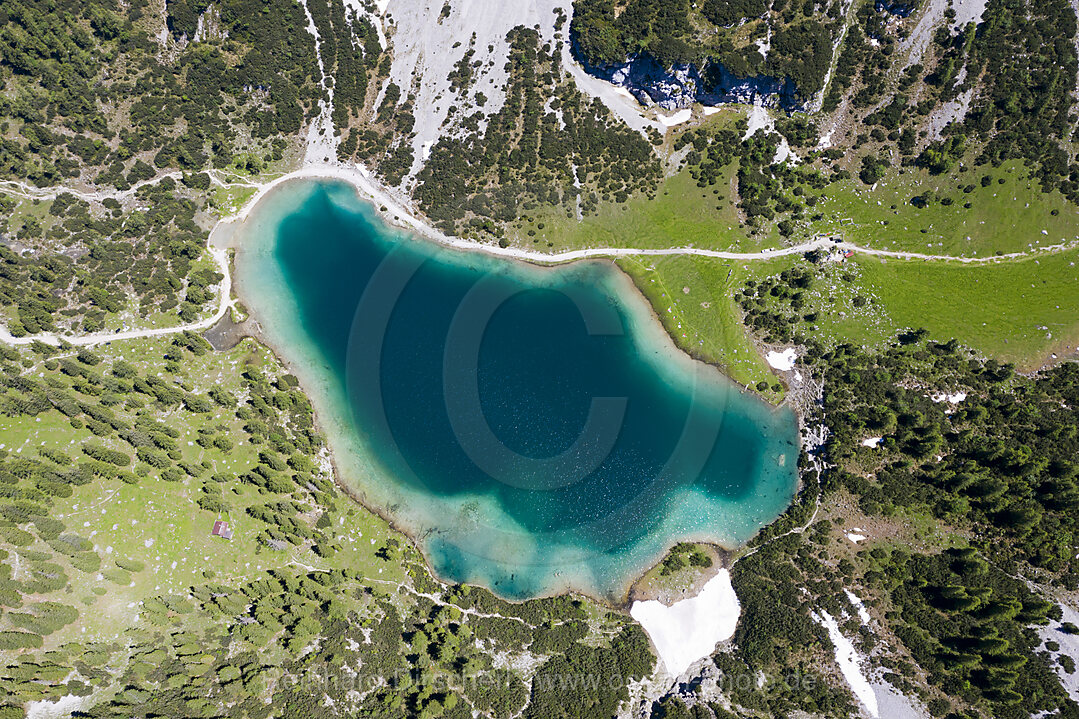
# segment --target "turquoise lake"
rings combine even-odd
[[[573,590],[614,601],[677,540],[701,540],[732,547],[745,541],[789,506],[797,485],[798,427],[793,411],[771,407],[730,382],[716,370],[679,352],[627,278],[609,263],[591,262],[546,269],[478,252],[454,250],[385,224],[349,184],[295,179],[264,196],[235,234],[237,284],[264,336],[297,375],[315,407],[343,481],[363,501],[413,537],[440,579],[484,585],[505,598],[520,599]]]

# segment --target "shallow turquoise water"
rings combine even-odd
[[[713,369],[678,353],[623,276],[607,264],[591,263],[548,269],[445,248],[383,225],[349,185],[296,180],[263,199],[241,230],[236,272],[241,291],[271,343],[295,369],[316,407],[345,480],[369,503],[415,537],[437,573],[445,579],[483,584],[505,597],[523,598],[570,589],[615,598],[675,540],[698,539],[733,545],[745,540],[789,505],[796,485],[797,427],[793,412],[773,409],[734,386]]]

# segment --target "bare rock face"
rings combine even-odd
[[[909,16],[915,8],[916,4],[913,0],[876,0],[875,9],[879,12],[885,12],[901,18],[905,18]]]
[[[713,62],[706,65],[703,76],[698,66],[691,64],[675,65],[668,69],[661,66],[648,53],[631,56],[625,63],[601,66],[582,63],[588,73],[628,90],[643,106],[655,105],[668,110],[682,109],[696,103],[715,105],[727,103],[754,103],[791,110],[801,109],[802,105],[793,82],[787,79],[762,76],[736,77],[719,63]]]
[[[680,65],[666,71],[647,55],[635,57],[620,65],[614,66],[614,70],[607,79],[615,85],[626,88],[644,105],[657,105],[669,110],[684,108],[696,102],[703,86],[700,76],[695,67],[690,65]]]
[[[704,104],[713,105],[734,102],[763,105],[769,107],[777,107],[788,111],[803,110],[805,104],[798,94],[795,83],[788,79],[761,75],[738,78],[720,63],[711,63],[707,71],[709,89],[699,101]]]

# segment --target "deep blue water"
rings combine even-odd
[[[742,393],[713,370],[674,353],[636,297],[627,304],[624,282],[608,264],[592,263],[551,269],[530,267],[499,258],[449,250],[385,226],[346,184],[306,182],[269,197],[256,245],[236,267],[244,294],[271,339],[294,365],[312,396],[348,482],[371,504],[412,532],[440,577],[486,585],[505,597],[521,598],[571,588],[614,597],[667,546],[682,537],[731,543],[741,542],[787,507],[796,485],[797,434],[794,416]]]

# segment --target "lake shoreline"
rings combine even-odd
[[[500,247],[476,241],[449,237],[415,216],[412,210],[399,203],[392,195],[385,191],[363,170],[332,166],[316,166],[288,173],[261,186],[236,214],[221,219],[211,231],[209,243],[210,247],[226,247],[234,250],[238,249],[233,242],[236,233],[257,205],[269,198],[280,188],[294,181],[312,180],[340,182],[351,186],[360,200],[371,205],[379,218],[391,227],[420,235],[423,239],[466,256],[472,253],[494,256],[535,270],[554,270],[569,265],[599,264],[611,267],[623,285],[621,297],[632,296],[643,305],[675,354],[718,371],[744,394],[754,397],[776,409],[787,406],[801,417],[801,408],[783,401],[775,405],[755,391],[736,382],[721,365],[711,362],[690,348],[680,346],[673,335],[667,330],[659,313],[633,278],[618,266],[617,257],[589,257],[574,259],[543,258],[542,254]]]
[[[663,325],[655,309],[628,275],[612,261],[585,260],[572,262],[576,265],[598,264],[613,270],[607,274],[614,279],[615,289],[636,329],[643,331],[634,337],[647,335],[660,342],[662,361],[654,360],[658,366],[667,365],[672,357],[680,364],[713,374],[766,407],[769,413],[780,412],[784,407],[772,405],[730,380],[717,366],[694,357],[680,348]],[[283,177],[260,190],[237,216],[221,222],[212,235],[212,243],[219,248],[223,245],[235,250],[233,262],[242,262],[245,247],[252,250],[248,234],[259,227],[250,223],[264,200],[276,196],[279,189],[292,185],[291,180],[305,180],[343,182],[351,187],[357,200],[366,204],[374,203],[377,217],[388,223],[387,212],[379,210],[380,195],[367,192],[366,184],[351,181],[356,173],[348,172],[323,173],[314,169]],[[338,484],[349,497],[380,517],[395,531],[405,535],[417,549],[434,577],[444,584],[458,583],[458,579],[447,579],[440,574],[423,540],[430,532],[394,516],[391,510],[369,497],[359,481],[348,481],[346,468],[332,439],[334,433],[324,412],[316,412],[315,424],[327,439],[327,446]],[[478,581],[504,600],[517,602],[535,598],[567,594],[588,597],[612,608],[628,611],[641,578],[666,556],[678,541],[695,541],[684,537],[667,539],[662,550],[622,585],[622,589],[614,595],[574,588],[572,580],[526,598],[507,596]],[[290,354],[262,329],[263,318],[258,301],[250,301],[251,290],[241,278],[241,273],[235,273],[235,293],[251,311],[249,323],[251,339],[269,348],[287,370],[315,385],[306,392],[330,397],[332,389],[313,376],[317,372],[305,371],[289,359]],[[452,254],[462,257],[481,248],[452,243],[444,243],[426,233],[417,233],[415,225],[394,222],[394,229],[407,231],[409,237],[419,234],[443,247],[460,251]],[[736,552],[753,537],[740,542],[725,543],[714,538],[699,537],[696,541],[714,546],[723,554]],[[555,269],[551,264],[539,264],[526,260],[504,256],[499,258],[546,273]]]

